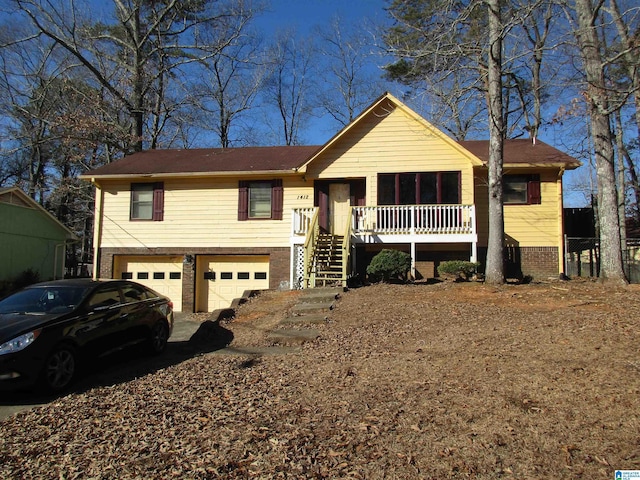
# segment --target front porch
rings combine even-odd
[[[356,269],[350,263],[352,249],[359,244],[409,244],[412,261],[411,275],[415,277],[416,247],[422,244],[458,244],[465,243],[470,245],[470,261],[477,262],[477,245],[476,214],[474,205],[387,205],[383,206],[351,206],[346,224],[342,229],[333,229],[344,233],[333,244],[338,246],[335,257],[342,265],[332,265],[335,280],[345,284],[350,272]],[[315,285],[314,259],[320,244],[319,239],[322,232],[318,224],[318,207],[293,209],[292,216],[291,245],[291,284],[305,288]],[[322,252],[325,257],[331,254]]]

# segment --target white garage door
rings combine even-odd
[[[175,311],[182,311],[182,257],[148,256],[135,257],[131,256],[116,256],[114,262],[114,278],[129,279],[144,285],[170,298],[173,303]]]
[[[197,310],[210,312],[219,309],[230,307],[234,299],[241,297],[245,290],[260,290],[269,288],[269,256],[260,256],[244,255],[242,256],[198,256],[196,268],[197,274]]]

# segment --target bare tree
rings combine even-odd
[[[504,123],[502,94],[502,82],[503,68],[502,57],[504,29],[500,0],[487,0],[489,36],[489,52],[487,65],[489,118],[489,130],[490,134],[489,147],[488,176],[489,204],[489,232],[486,267],[486,281],[491,284],[499,284],[504,282],[504,222],[502,177],[503,171]]]
[[[538,8],[532,10],[530,15],[524,18],[521,27],[529,47],[524,49],[532,54],[526,56],[525,65],[529,65],[531,82],[528,92],[518,88],[518,95],[520,99],[526,129],[532,139],[538,137],[542,121],[542,106],[545,88],[545,83],[542,77],[544,59],[548,51],[556,46],[548,47],[547,42],[554,26],[554,18],[559,12],[552,2],[543,4]],[[530,114],[525,101],[526,93],[530,93],[533,101],[532,111]]]
[[[322,84],[318,87],[317,104],[341,127],[348,125],[371,102],[372,92],[381,92],[383,87],[379,72],[372,70],[372,61],[374,57],[373,43],[364,23],[352,24],[346,27],[344,20],[335,15],[327,27],[323,28],[316,28],[319,41],[319,53],[318,60],[321,64],[324,71]]]
[[[186,1],[172,0],[157,2],[149,0],[112,0],[114,9],[112,20],[101,23],[92,22],[87,17],[91,5],[71,0],[58,4],[43,0],[5,0],[28,18],[39,33],[49,38],[72,55],[87,71],[93,80],[109,94],[114,102],[127,112],[130,129],[135,140],[131,148],[138,150],[142,149],[146,126],[151,128],[152,147],[157,144],[158,129],[165,124],[161,118],[163,102],[173,72],[185,64],[202,58],[203,54],[195,33],[201,24],[230,25],[227,19],[248,14],[242,0],[214,1],[190,0]],[[230,42],[238,32],[223,28],[216,42],[221,47]],[[152,114],[155,118],[150,124],[146,123]]]
[[[301,141],[301,129],[312,113],[312,106],[310,102],[311,75],[313,54],[314,50],[308,40],[298,39],[293,31],[286,31],[279,34],[274,45],[272,46],[270,56],[270,73],[267,77],[264,86],[263,93],[266,103],[277,109],[281,127],[281,132],[285,145],[298,145]]]
[[[576,33],[587,83],[587,96],[594,147],[597,178],[601,260],[601,279],[608,282],[625,284],[626,280],[622,262],[620,231],[617,203],[616,178],[614,159],[613,139],[610,124],[610,115],[616,108],[611,105],[605,74],[606,64],[603,57],[602,44],[598,32],[602,3],[593,4],[591,0],[574,0],[574,6],[577,26]]]
[[[238,23],[234,29],[241,34],[223,47],[215,47],[210,56],[202,61],[203,73],[201,80],[192,83],[192,87],[195,91],[195,104],[200,110],[202,130],[215,132],[220,147],[226,148],[239,144],[247,144],[247,133],[242,128],[241,120],[254,106],[255,100],[261,89],[266,72],[265,58],[260,39],[249,27],[254,13],[237,19]],[[200,33],[203,44],[215,44],[218,33],[205,26]]]
[[[626,12],[630,19],[625,19],[621,10],[618,0],[610,0],[607,11],[611,16],[615,24],[622,55],[622,69],[626,74],[628,85],[632,92],[634,117],[637,135],[632,145],[636,148],[640,148],[640,62],[638,34],[637,18],[640,13],[640,9],[630,10]],[[635,199],[635,221],[640,226],[640,188],[639,177],[636,166],[624,142],[618,142],[618,149],[620,158],[626,161],[626,166],[629,173],[629,179],[631,186],[632,194]],[[618,125],[619,132],[618,137],[623,133]]]

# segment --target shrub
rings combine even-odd
[[[381,281],[385,282],[396,281],[400,281],[407,282],[408,274],[411,268],[411,257],[408,253],[396,250],[385,249],[374,256],[367,268],[367,273],[373,281]]]
[[[474,262],[458,260],[451,261],[441,262],[437,269],[440,276],[447,277],[453,277],[456,279],[467,280],[476,273],[479,265],[479,262]]]

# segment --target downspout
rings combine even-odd
[[[54,245],[54,257],[53,276],[53,280],[57,280],[58,278],[57,274],[58,260],[58,248],[61,247],[63,248],[63,253],[62,257],[64,260],[66,252],[65,245],[66,247],[66,242],[63,243]],[[63,263],[61,271],[61,275],[63,279],[64,277],[64,273],[63,275],[64,267],[64,263]]]
[[[54,270],[53,281],[58,279],[57,275],[58,257],[58,247],[62,247],[62,254],[61,273],[60,278],[63,279],[66,277],[64,272],[65,268],[66,250],[66,246],[70,244],[77,243],[77,241],[71,240],[65,240],[65,242],[60,244],[56,244],[54,250]]]
[[[561,279],[566,277],[564,257],[565,246],[564,243],[564,218],[563,195],[563,185],[562,178],[565,170],[562,166],[559,171],[557,183],[558,187],[559,230],[558,235],[558,254],[559,256],[558,261],[559,275]]]
[[[94,217],[93,260],[92,277],[94,280],[99,278],[99,267],[100,263],[99,258],[103,221],[103,210],[104,194],[98,183],[97,183],[94,178],[92,182],[96,189],[96,196],[95,194],[96,201]]]

